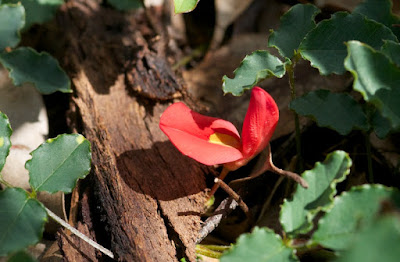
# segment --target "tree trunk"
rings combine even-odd
[[[184,257],[188,261],[195,261],[194,245],[200,225],[200,217],[205,201],[205,175],[209,169],[180,154],[167,139],[158,126],[160,115],[173,100],[178,98],[187,103],[191,103],[185,93],[180,80],[172,71],[167,59],[171,56],[166,44],[167,37],[162,28],[160,10],[153,10],[150,18],[144,10],[124,13],[100,5],[97,1],[71,0],[64,5],[58,15],[58,21],[63,29],[65,43],[65,56],[60,63],[71,77],[74,91],[72,102],[71,124],[76,131],[83,133],[92,145],[92,170],[88,179],[81,184],[79,191],[73,192],[70,219],[75,220],[75,226],[85,230],[91,237],[112,250],[118,261],[177,261]],[[67,261],[105,260],[105,256],[82,244],[75,238],[66,233],[61,233],[59,242]]]

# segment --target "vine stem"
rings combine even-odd
[[[90,239],[85,235],[80,232],[58,216],[46,207],[45,208],[49,216],[54,220],[74,234],[81,239],[86,242],[94,248],[100,251],[111,258],[114,259],[114,254],[110,251],[94,241]]]
[[[298,170],[300,174],[303,170],[303,160],[301,150],[301,139],[299,118],[297,113],[293,111],[294,115],[295,124],[296,144],[296,149],[298,157]],[[293,101],[296,97],[295,83],[294,72],[295,61],[291,64],[286,67],[286,69],[288,73],[290,90],[291,90],[291,100]]]

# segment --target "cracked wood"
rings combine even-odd
[[[65,46],[65,55],[61,60],[63,66],[72,78],[73,86],[75,90],[72,105],[71,121],[77,131],[82,132],[92,144],[93,164],[89,185],[93,193],[88,201],[91,212],[97,211],[89,217],[96,232],[92,232],[100,243],[111,248],[119,261],[176,261],[184,257],[189,261],[195,261],[195,242],[200,226],[200,213],[204,205],[205,197],[205,175],[209,169],[182,155],[176,150],[158,128],[159,117],[168,105],[167,101],[182,95],[180,82],[170,68],[166,58],[158,53],[153,41],[149,44],[147,39],[155,39],[156,35],[144,12],[122,13],[100,6],[96,1],[70,0],[63,6],[58,16],[59,25],[64,28]],[[74,261],[85,261],[84,257],[75,254]],[[94,254],[85,247],[81,252]]]

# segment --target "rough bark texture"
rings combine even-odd
[[[200,226],[200,214],[204,205],[205,197],[205,174],[210,170],[183,156],[176,150],[159,129],[158,124],[160,115],[171,102],[173,98],[187,99],[177,77],[173,73],[167,60],[168,51],[165,44],[166,39],[156,15],[158,10],[153,11],[151,22],[144,12],[124,13],[100,6],[96,1],[72,0],[65,4],[57,17],[66,39],[65,54],[61,64],[72,78],[74,91],[72,104],[73,116],[72,121],[77,131],[81,131],[92,144],[92,171],[89,178],[90,194],[79,197],[82,201],[77,217],[81,228],[91,232],[93,238],[113,251],[118,261],[176,261],[184,257],[191,262],[195,259],[194,245]],[[67,261],[105,260],[104,256],[77,242],[81,254],[71,251],[75,238],[66,239],[66,234],[60,234],[60,243]]]

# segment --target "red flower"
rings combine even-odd
[[[190,157],[201,163],[208,165],[223,164],[229,170],[234,170],[246,164],[259,153],[268,145],[277,124],[279,117],[279,110],[273,98],[265,91],[257,86],[252,89],[250,102],[246,116],[243,125],[241,138],[233,124],[224,120],[206,116],[197,113],[191,110],[184,104],[180,102],[173,104],[167,108],[160,118],[160,128],[168,137],[181,153]]]

